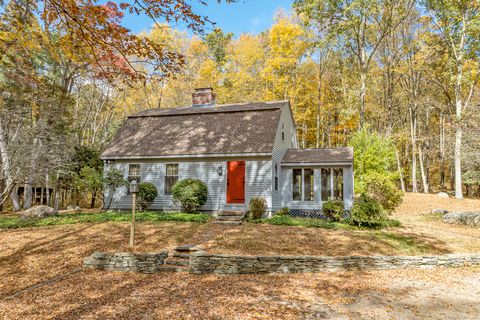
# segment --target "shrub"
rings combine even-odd
[[[403,193],[397,186],[393,180],[389,177],[382,174],[372,172],[364,177],[360,186],[361,192],[367,194],[375,199],[382,205],[383,209],[389,213],[395,209],[399,205],[400,205],[403,199]]]
[[[205,183],[198,179],[185,179],[177,182],[172,188],[172,195],[174,200],[177,205],[180,204],[183,212],[190,213],[197,213],[199,210],[207,201],[208,189]]]
[[[338,200],[329,200],[325,202],[324,202],[322,206],[322,210],[325,216],[329,218],[333,221],[338,222],[342,220],[344,211],[344,205],[342,201]]]
[[[386,220],[387,220],[386,216],[380,203],[376,199],[365,194],[362,194],[355,202],[351,211],[351,221],[359,226],[364,225],[369,225],[378,224]]]
[[[253,198],[249,201],[249,205],[250,217],[254,220],[260,219],[266,212],[267,208],[267,204],[265,199],[263,198],[257,197],[259,198]]]
[[[144,211],[150,207],[157,196],[158,194],[157,188],[151,183],[145,182],[141,182],[143,183],[140,183],[138,187],[139,187],[137,195],[137,206],[140,211]]]
[[[289,216],[289,211],[290,211],[288,207],[284,207],[282,208],[274,214],[276,215],[274,216]]]

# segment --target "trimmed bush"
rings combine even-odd
[[[172,195],[175,203],[181,206],[182,211],[189,213],[197,213],[202,206],[206,203],[208,194],[208,189],[205,183],[198,179],[185,179],[177,182],[172,188]]]
[[[388,213],[392,211],[398,206],[400,205],[403,199],[403,193],[397,186],[393,180],[389,177],[382,174],[372,172],[365,176],[362,182],[361,186],[362,192],[367,194],[377,200],[382,206],[384,210]]]
[[[339,222],[342,220],[344,211],[344,204],[342,201],[338,200],[329,200],[325,202],[324,202],[322,206],[322,210],[325,216],[332,220],[332,221]]]
[[[140,211],[144,211],[150,207],[157,196],[158,194],[157,188],[151,183],[145,182],[143,182],[139,184],[139,190],[137,194],[137,206]]]
[[[267,204],[265,199],[263,198],[257,197],[259,198],[252,198],[249,203],[249,210],[251,219],[255,220],[259,219],[263,218],[262,217],[266,212],[267,208]]]
[[[282,208],[274,214],[276,215],[274,216],[289,216],[289,211],[290,211],[288,207],[284,207]]]
[[[372,225],[380,224],[388,219],[387,218],[380,203],[376,199],[365,194],[362,194],[355,202],[351,211],[351,221],[359,226],[366,225]]]

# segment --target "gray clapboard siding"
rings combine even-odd
[[[219,211],[233,207],[240,209],[246,209],[248,202],[252,197],[264,197],[267,201],[268,206],[270,211],[271,205],[271,199],[270,194],[272,182],[271,178],[272,164],[270,160],[228,159],[219,159],[215,161],[199,161],[178,159],[176,160],[137,161],[125,162],[116,162],[113,166],[124,174],[126,179],[128,176],[128,170],[129,164],[140,164],[141,181],[153,183],[157,188],[159,194],[152,205],[151,210],[178,210],[169,195],[164,195],[164,187],[165,183],[164,174],[167,163],[179,163],[179,180],[190,178],[194,178],[199,179],[206,183],[208,190],[208,195],[207,202],[202,208],[202,210],[211,211]],[[237,205],[230,206],[226,204],[226,188],[227,160],[246,160],[246,166],[245,180],[246,186],[246,194],[245,205],[241,206]],[[123,187],[116,190],[114,194],[111,209],[130,209],[132,198],[127,193],[127,188]],[[218,174],[218,167],[222,167],[222,176]],[[107,195],[107,199],[106,203],[108,203],[110,195]]]
[[[272,210],[275,211],[279,210],[282,206],[282,180],[281,168],[280,166],[283,158],[288,149],[293,148],[297,148],[297,143],[296,130],[290,107],[288,106],[282,108],[282,112],[278,126],[272,153],[272,159],[273,163],[272,168],[272,190]],[[274,179],[275,175],[274,168],[274,164],[278,164],[278,177],[279,179],[278,186],[277,192],[274,187]],[[284,126],[285,139],[282,141],[282,123]]]

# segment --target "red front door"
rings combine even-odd
[[[227,203],[245,203],[245,161],[230,161],[227,165]]]

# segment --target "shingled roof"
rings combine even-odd
[[[191,107],[171,109],[155,109],[143,111],[129,117],[103,153],[101,158],[150,157],[219,154],[248,153],[271,153],[281,113],[281,108],[289,103],[286,101],[228,105],[222,105],[211,107]]]
[[[341,148],[330,148],[308,149],[289,149],[281,162],[283,163],[348,163],[353,162],[353,148],[349,147],[345,147]]]

